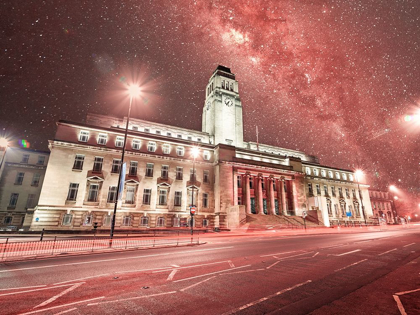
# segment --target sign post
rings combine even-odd
[[[306,220],[307,212],[304,210],[302,213],[302,217],[304,221],[304,225],[305,231],[306,233]]]

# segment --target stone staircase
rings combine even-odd
[[[303,219],[299,216],[268,215],[252,214],[247,214],[246,219],[246,224],[249,231],[258,230],[263,230],[296,229],[304,229],[304,223]],[[320,222],[313,222],[309,220],[306,220],[306,227],[311,228],[326,227]]]

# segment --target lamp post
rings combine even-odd
[[[191,231],[191,235],[193,235],[193,231],[194,215],[196,210],[192,211],[192,208],[196,209],[195,205],[194,204],[194,192],[196,180],[195,169],[195,161],[199,154],[199,148],[197,147],[193,147],[191,150],[191,154],[193,158],[193,169],[192,178],[193,176],[192,184],[192,188],[191,190],[192,194],[190,210],[191,219],[190,221]]]
[[[362,211],[365,223],[365,226],[367,223],[365,211],[365,209],[363,203],[363,199],[360,188],[360,184],[359,181],[361,176],[363,176],[363,171],[361,170],[356,170],[355,174],[357,182],[358,188],[359,198],[361,203]]]
[[[116,214],[120,191],[121,184],[122,174],[122,169],[124,161],[125,152],[129,123],[131,110],[133,99],[134,98],[138,97],[141,91],[139,86],[135,85],[130,85],[128,88],[128,94],[130,99],[126,124],[124,139],[121,158],[120,166],[119,171],[119,175],[116,195],[112,220],[110,234],[110,240],[111,238],[110,244],[112,244],[113,235],[114,233]]]

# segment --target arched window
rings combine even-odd
[[[165,225],[165,218],[163,217],[158,217],[157,222],[157,227],[164,227]]]
[[[145,216],[144,215],[141,219],[140,226],[148,226],[149,218]]]

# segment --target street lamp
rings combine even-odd
[[[191,154],[193,158],[193,167],[192,178],[193,176],[192,184],[192,188],[191,190],[192,194],[190,210],[191,219],[190,223],[191,229],[191,235],[193,235],[193,227],[194,219],[193,219],[196,209],[195,211],[196,208],[194,204],[194,192],[196,179],[195,170],[195,161],[199,154],[199,148],[197,147],[193,147],[191,150]],[[191,210],[194,208],[194,211]]]
[[[122,175],[122,171],[124,160],[126,144],[130,117],[132,104],[134,98],[136,98],[140,95],[141,91],[140,87],[137,85],[129,85],[127,90],[129,97],[129,105],[127,118],[125,132],[121,159],[119,171],[119,176],[118,180],[116,197],[115,201],[111,227],[110,234],[111,243],[112,241],[114,232],[117,206],[119,198],[121,185],[125,185],[121,183]]]
[[[365,225],[367,224],[366,216],[365,211],[365,209],[363,203],[363,199],[360,188],[360,182],[359,184],[360,178],[360,177],[364,175],[363,171],[361,170],[356,170],[355,173],[356,178],[358,187],[358,191],[361,204],[363,216],[364,217]]]

